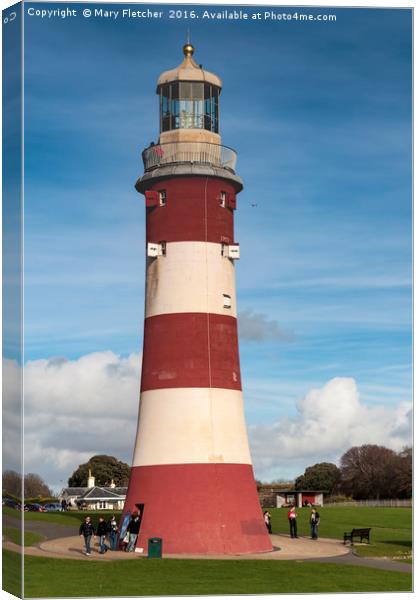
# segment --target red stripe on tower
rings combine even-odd
[[[179,67],[160,75],[157,88],[160,100],[160,137],[157,145],[152,145],[143,152],[145,173],[137,182],[137,190],[145,195],[147,256],[145,316],[140,406],[132,469],[124,511],[141,510],[141,528],[135,545],[146,553],[148,537],[163,537],[164,551],[170,554],[240,554],[271,551],[272,547],[259,504],[248,445],[242,396],[237,331],[234,261],[239,257],[239,247],[234,241],[234,213],[237,193],[242,189],[242,182],[235,172],[235,152],[221,145],[218,130],[218,111],[221,82],[217,76],[198,67],[192,57],[193,46],[185,45],[185,59]]]
[[[234,241],[234,216],[232,204],[230,198],[235,198],[236,193],[234,187],[224,180],[213,178],[195,176],[189,177],[170,178],[153,185],[153,191],[165,193],[165,202],[164,209],[159,205],[151,207],[147,210],[146,236],[148,242],[155,242],[161,240],[168,242],[187,241],[205,241],[217,243],[226,243]]]
[[[147,549],[147,540],[152,537],[159,537],[163,539],[164,551],[170,554],[237,554],[272,551],[266,531],[266,527],[260,516],[260,506],[254,490],[254,479],[251,465],[211,464],[188,464],[182,465],[147,466],[133,468],[126,504],[130,506],[144,503],[144,512],[137,546]]]
[[[205,313],[174,313],[172,314],[163,314],[145,319],[141,391],[162,388],[195,387],[212,387],[241,390],[241,384],[237,334],[237,322],[234,317]]]

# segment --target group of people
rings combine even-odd
[[[104,554],[109,550],[114,551],[118,549],[118,538],[119,528],[114,514],[108,522],[100,515],[97,527],[96,529],[91,521],[91,517],[87,516],[79,529],[79,534],[81,538],[84,538],[85,552],[87,556],[91,556],[91,548],[92,538],[94,539],[99,538],[99,553]],[[106,542],[108,537],[109,545]]]
[[[311,532],[311,537],[314,541],[318,539],[318,528],[320,521],[320,515],[314,507],[310,514],[309,521]],[[290,529],[290,538],[298,538],[297,529],[297,516],[296,507],[292,504],[288,512],[288,518]]]
[[[318,539],[318,528],[320,521],[320,515],[314,507],[311,511],[309,521],[311,532],[311,537],[314,541]],[[297,516],[296,507],[292,504],[288,512],[288,518],[290,530],[290,538],[298,538],[297,531]],[[263,515],[265,524],[270,535],[272,533],[271,518],[269,511],[264,511]]]
[[[91,517],[87,516],[81,525],[79,531],[80,538],[84,538],[85,552],[87,556],[91,556],[91,545],[92,539],[99,538],[99,553],[104,554],[109,550],[114,551],[118,550],[119,527],[114,514],[108,522],[100,515],[96,530],[91,520]],[[134,551],[141,524],[140,516],[138,512],[134,512],[131,516],[123,538],[119,540],[121,549],[130,552]],[[297,531],[297,515],[296,508],[293,504],[289,509],[288,514],[288,518],[291,538],[298,538]],[[314,507],[310,514],[311,539],[318,540],[318,528],[320,521],[320,515]],[[272,533],[271,518],[270,511],[264,511],[263,515],[265,524],[270,535]],[[109,547],[106,543],[108,537]]]
[[[95,529],[90,516],[86,516],[84,522],[80,525],[79,532],[80,537],[84,539],[85,553],[87,556],[91,556],[91,549],[92,539],[99,538],[99,554],[105,554],[108,550],[115,551],[119,549],[129,552],[134,552],[138,535],[140,530],[141,519],[139,512],[133,512],[128,523],[126,528],[124,528],[123,537],[121,537],[118,523],[114,514],[108,522],[100,515],[97,526]]]

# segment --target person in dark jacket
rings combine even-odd
[[[127,532],[129,533],[129,541],[125,551],[129,552],[134,552],[135,548],[136,541],[139,533],[140,527],[140,519],[138,513],[134,513],[132,518],[127,528]]]
[[[106,544],[106,536],[108,531],[108,527],[103,517],[99,517],[98,527],[96,532],[99,537],[99,553],[102,554],[106,553],[109,548]]]
[[[315,540],[318,539],[318,526],[320,522],[320,516],[316,509],[313,508],[310,515],[310,516],[311,538]]]
[[[111,519],[108,524],[109,539],[110,545],[110,549],[114,551],[117,550],[117,546],[118,534],[119,530],[117,521],[116,520],[115,515],[112,515]]]
[[[84,538],[85,548],[85,554],[90,557],[91,554],[91,547],[90,547],[92,536],[96,537],[95,529],[91,521],[91,517],[87,516],[84,522],[80,525],[79,532],[80,537]]]

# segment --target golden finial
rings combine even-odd
[[[188,43],[184,45],[183,50],[185,57],[191,57],[193,54],[195,49],[194,48],[191,43]]]

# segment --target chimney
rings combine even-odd
[[[95,478],[91,473],[91,469],[89,469],[89,474],[88,478],[87,485],[88,488],[92,488],[95,487]]]

